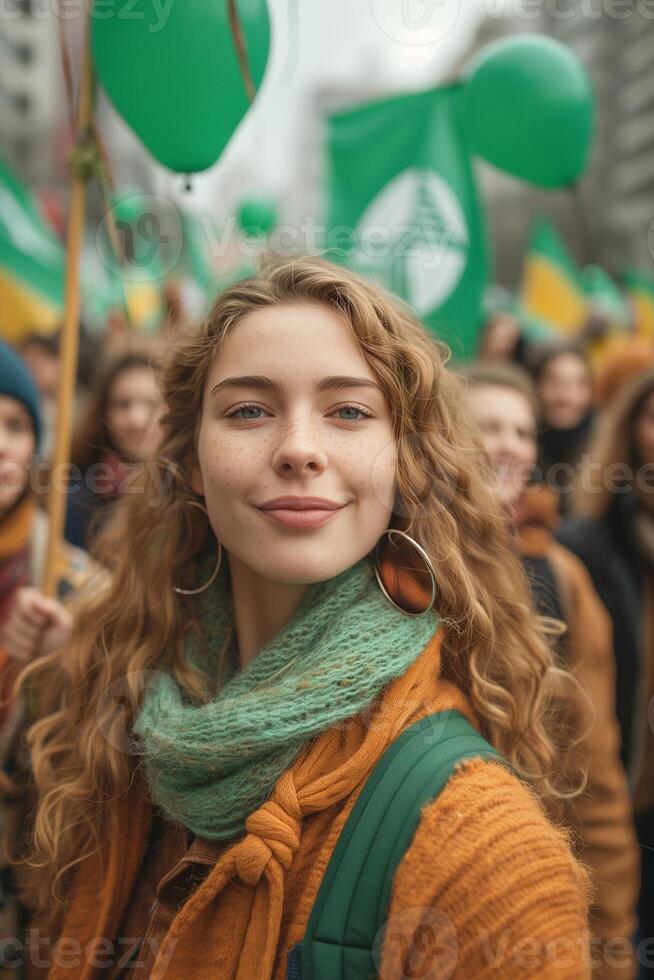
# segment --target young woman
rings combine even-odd
[[[633,792],[642,865],[641,932],[644,938],[654,935],[654,731],[652,709],[654,694],[654,634],[652,630],[654,596],[654,371],[648,370],[618,394],[607,409],[590,452],[574,507],[578,516],[567,521],[558,534],[561,541],[585,562],[598,592],[611,617],[618,674],[618,703],[622,728],[623,754]],[[650,955],[647,975],[654,973],[654,960]]]
[[[579,856],[590,869],[596,887],[591,919],[592,929],[604,955],[596,947],[598,966],[595,976],[604,980],[632,975],[625,964],[636,926],[635,911],[639,886],[639,862],[628,785],[619,754],[620,732],[616,716],[615,664],[609,618],[581,561],[553,538],[559,519],[556,495],[546,487],[530,483],[537,459],[537,400],[531,380],[523,370],[511,365],[478,363],[466,372],[467,401],[480,430],[494,486],[505,513],[516,550],[520,553],[539,613],[564,621],[568,629],[558,642],[561,654],[585,693],[574,702],[574,719],[584,735],[579,748],[588,777],[585,791],[565,815],[575,832]],[[615,955],[620,942],[623,956]]]
[[[156,362],[153,351],[129,348],[113,355],[97,381],[73,443],[72,463],[77,467],[79,478],[73,480],[70,486],[65,537],[74,545],[88,549],[122,493],[134,491],[134,466],[154,458],[161,439],[160,419],[163,405],[156,378]]]
[[[426,804],[396,873],[375,955],[380,976],[400,979],[410,970],[450,969],[453,977],[512,976],[530,966],[540,978],[590,978],[586,925],[587,881],[562,832],[549,823],[539,801],[569,790],[552,726],[560,682],[548,645],[536,627],[519,563],[507,546],[504,521],[483,483],[472,438],[460,418],[459,386],[443,366],[443,354],[408,311],[364,280],[317,259],[277,264],[223,292],[201,328],[180,340],[164,376],[167,407],[159,463],[174,481],[151,481],[127,503],[126,547],[112,548],[112,582],[79,613],[63,664],[47,658],[26,668],[23,678],[43,693],[42,718],[30,731],[33,767],[41,796],[34,824],[32,895],[41,907],[33,928],[50,955],[49,977],[166,977],[275,980],[296,975],[312,906],[344,825],[377,762],[415,722],[455,708],[481,729],[510,765],[476,758],[461,764],[440,794]],[[438,747],[440,727],[436,721],[425,737]]]

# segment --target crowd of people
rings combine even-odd
[[[275,261],[221,293],[201,323],[179,321],[148,341],[112,338],[81,366],[56,597],[41,592],[59,345],[56,337],[30,336],[18,351],[0,342],[0,735],[2,820],[0,976],[132,980],[141,977],[236,980],[369,976],[371,964],[384,980],[421,977],[639,978],[654,974],[654,344],[627,337],[603,362],[592,361],[583,342],[529,343],[506,317],[489,322],[473,364],[456,365],[402,303],[354,274],[320,259]]]

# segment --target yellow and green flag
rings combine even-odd
[[[533,228],[524,262],[521,295],[521,305],[527,313],[546,322],[562,333],[573,336],[581,330],[588,314],[588,302],[577,265],[556,230],[547,219],[540,217]]]
[[[63,314],[64,294],[65,256],[64,246],[42,218],[29,192],[5,164],[0,160],[0,337],[17,344],[25,334],[32,332],[49,333],[58,326]]]
[[[635,269],[627,269],[622,278],[626,294],[633,304],[635,319],[635,329],[637,334],[650,339],[654,338],[654,277],[648,275]]]

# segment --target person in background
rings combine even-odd
[[[654,696],[654,370],[649,370],[623,389],[606,410],[590,450],[573,503],[575,513],[557,532],[558,539],[582,560],[590,572],[594,585],[611,617],[617,666],[618,713],[622,730],[622,752],[632,789],[641,854],[643,886],[639,905],[642,937],[654,937],[654,740],[652,707]],[[654,975],[654,964],[647,974]]]
[[[520,323],[518,317],[510,310],[499,310],[490,315],[485,322],[481,338],[478,354],[480,359],[485,360],[511,362],[517,359],[521,341]]]
[[[569,499],[576,482],[576,471],[583,452],[590,438],[594,415],[592,378],[589,364],[582,349],[572,344],[562,345],[548,345],[532,360],[532,372],[536,386],[540,412],[540,427],[538,437],[538,463],[541,475],[547,485],[561,495],[560,506],[564,514],[569,508]]]
[[[154,457],[161,441],[160,419],[163,405],[156,374],[157,362],[153,350],[145,347],[123,349],[110,360],[96,383],[86,410],[74,435],[71,459],[76,468],[69,490],[65,536],[72,544],[88,549],[121,493],[134,489],[141,465]]]
[[[485,292],[483,300],[483,309],[484,323],[480,337],[477,356],[481,360],[521,363],[525,355],[527,345],[523,336],[522,323],[516,298],[510,291],[498,285],[490,285]]]
[[[491,285],[485,292],[483,302],[484,324],[480,335],[477,356],[480,361],[512,363],[527,367],[535,349],[551,341],[553,332],[551,326],[526,311],[516,296],[509,290],[498,285]]]
[[[56,399],[60,363],[61,330],[58,330],[49,334],[29,333],[23,338],[19,346],[19,352],[33,376],[42,398]]]
[[[26,920],[26,910],[18,900],[15,873],[8,860],[8,851],[22,830],[26,812],[29,808],[30,792],[26,751],[20,736],[24,729],[25,704],[14,696],[14,684],[20,670],[37,652],[48,655],[66,641],[71,627],[71,614],[64,604],[80,589],[89,569],[86,554],[65,544],[58,557],[57,576],[57,598],[44,597],[39,588],[43,576],[48,527],[47,516],[38,504],[34,474],[43,431],[39,392],[25,363],[14,349],[0,340],[0,763],[0,937],[20,936]],[[2,949],[0,976],[17,976],[11,965],[11,951]]]
[[[54,424],[56,416],[56,403],[60,373],[61,328],[49,334],[31,332],[23,338],[18,349],[31,373],[41,396],[41,408],[42,430],[40,446],[40,456],[42,460],[50,460],[54,449]],[[81,323],[78,342],[77,384],[75,394],[74,416],[78,417],[85,409],[93,373],[101,353],[99,339],[94,336]]]
[[[654,368],[654,343],[650,340],[637,336],[620,336],[615,338],[608,348],[597,368],[594,389],[597,410],[604,410],[628,384],[641,375]]]
[[[537,398],[529,375],[513,365],[479,363],[470,367],[465,375],[467,402],[479,429],[490,467],[492,481],[507,517],[515,547],[521,556],[539,614],[563,620],[568,628],[557,644],[563,657],[587,697],[576,697],[574,704],[579,716],[575,728],[587,731],[578,750],[589,777],[585,791],[564,814],[578,838],[578,855],[590,867],[596,891],[590,926],[603,948],[594,950],[599,967],[596,976],[603,978],[634,977],[634,955],[615,958],[615,941],[630,943],[636,932],[635,910],[639,884],[639,863],[631,803],[624,768],[619,756],[620,734],[616,714],[615,666],[609,618],[582,563],[552,537],[558,522],[557,495],[544,487],[529,484],[537,459]]]
[[[43,428],[40,450],[43,458],[47,459],[52,455],[58,381],[60,370],[60,354],[61,332],[58,330],[50,334],[31,333],[24,337],[19,347],[19,351],[31,373],[41,395],[41,413]]]

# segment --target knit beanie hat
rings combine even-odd
[[[32,418],[34,426],[36,441],[37,451],[40,443],[42,429],[39,391],[26,364],[19,354],[9,345],[0,339],[0,396],[11,396],[25,406]]]

